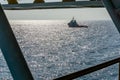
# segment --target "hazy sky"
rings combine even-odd
[[[69,20],[73,18],[71,17],[74,17],[78,20],[106,20],[110,19],[110,18],[105,8],[77,8],[73,9],[74,8],[70,9],[47,9],[43,10],[45,9],[39,10],[41,9],[33,10],[7,10],[5,11],[8,18],[14,20]]]

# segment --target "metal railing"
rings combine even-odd
[[[79,71],[75,72],[65,76],[59,78],[53,79],[56,80],[71,80],[82,76],[86,75],[95,71],[97,71],[101,69],[105,68],[114,64],[119,63],[119,76],[118,80],[120,80],[120,58],[116,58],[118,59],[115,59],[102,63],[92,67]],[[110,15],[118,30],[120,33],[120,16],[119,18],[117,14],[116,14],[114,6],[112,2],[111,1],[113,0],[102,0],[104,4],[106,7],[106,8],[108,11]]]
[[[95,66],[90,67],[86,69],[75,72],[65,76],[59,78],[53,79],[56,80],[70,80],[75,79],[88,74],[99,70],[107,67],[115,64],[119,63],[119,79],[117,80],[120,80],[120,58],[116,58],[118,59],[115,59],[102,63]]]
[[[18,44],[16,39],[14,35],[11,27],[3,10],[0,4],[0,47],[4,57],[6,61],[10,71],[14,80],[34,80],[32,75],[29,69],[26,61]]]
[[[34,80],[30,71],[20,49],[16,39],[15,38],[15,37],[7,19],[5,15],[1,6],[0,4],[0,13],[1,11],[0,16],[1,20],[0,21],[0,34],[1,32],[0,37],[1,35],[0,42],[0,47],[2,50],[4,56],[7,62],[9,68],[11,72],[14,79],[15,80]],[[120,58],[116,58],[118,59],[115,59],[99,64],[95,66],[93,66],[89,68],[79,71],[70,74],[59,78],[53,79],[56,80],[71,80],[85,75],[91,73],[95,71],[97,71],[101,69],[105,68],[114,64],[115,64],[119,63],[119,80],[120,80],[120,62]],[[119,30],[120,32],[120,29],[118,29]]]
[[[29,3],[13,4],[9,5],[10,4],[3,4],[2,7],[7,10],[23,10],[26,9],[24,10],[29,9],[51,9],[58,8],[56,9],[61,8],[75,8],[90,7],[104,7],[101,1],[77,1],[75,2],[54,2],[40,3],[37,4]]]

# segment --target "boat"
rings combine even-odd
[[[72,19],[68,24],[69,27],[74,27],[72,28],[77,27],[83,27],[88,28],[88,26],[86,25],[79,25],[75,19],[74,20],[74,16]]]

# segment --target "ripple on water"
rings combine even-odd
[[[13,30],[24,55],[32,73],[35,79],[36,80],[50,80],[70,73],[79,70],[92,66],[97,64],[114,58],[119,56],[120,46],[120,38],[118,33],[116,29],[111,21],[82,21],[78,23],[83,24],[85,24],[89,26],[88,28],[69,28],[67,25],[67,21],[46,21],[42,20],[44,21],[20,21],[12,22],[12,28]],[[117,69],[116,64],[112,66],[104,69],[84,77],[82,77],[76,80],[103,80],[116,80],[117,74]],[[1,68],[3,66],[1,65],[0,65]],[[2,76],[1,73],[0,76]]]

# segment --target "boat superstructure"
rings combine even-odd
[[[77,27],[81,28],[79,27],[83,28],[81,27],[88,28],[88,26],[86,25],[79,25],[75,19],[74,20],[74,16],[72,19],[68,24],[68,26],[73,28]]]

